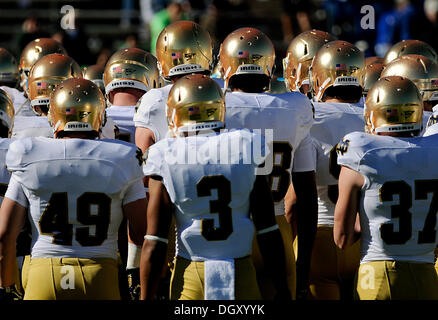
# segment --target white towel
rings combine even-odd
[[[205,292],[204,296],[205,300],[235,300],[235,270],[234,259],[227,260],[208,260],[204,262],[204,274],[205,286],[204,290]]]

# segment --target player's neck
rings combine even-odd
[[[123,92],[119,92],[115,94],[114,93],[112,105],[115,106],[132,106],[136,105],[138,101],[138,97],[132,94]]]

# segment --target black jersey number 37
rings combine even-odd
[[[394,231],[394,223],[385,223],[381,225],[380,230],[381,238],[389,245],[400,245],[405,243],[412,238],[412,214],[409,210],[412,206],[413,199],[411,186],[406,181],[393,181],[389,182],[385,182],[380,189],[380,197],[382,202],[393,201],[393,195],[399,195],[399,204],[391,205],[391,219],[398,219],[399,225],[398,232]],[[418,244],[432,243],[436,242],[436,227],[438,207],[438,180],[415,180],[415,200],[427,200],[429,192],[432,196],[428,212],[422,229],[418,234]]]

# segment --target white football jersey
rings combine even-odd
[[[261,129],[263,134],[268,135],[267,129],[272,129],[273,135],[273,146],[269,146],[274,156],[274,167],[270,177],[271,188],[275,204],[276,215],[284,215],[283,199],[291,181],[290,171],[302,172],[315,170],[314,154],[308,153],[313,151],[309,134],[309,130],[313,122],[313,113],[311,103],[307,97],[300,93],[294,92],[279,94],[255,93],[246,93],[233,91],[226,94],[226,129],[236,128]]]
[[[11,99],[14,106],[15,116],[36,116],[36,115],[33,110],[30,103],[30,100],[24,96],[24,93],[14,88],[12,88],[5,86],[1,86],[0,88],[7,92],[8,95]]]
[[[0,138],[0,206],[7,189],[7,188],[10,178],[10,174],[7,169],[6,164],[6,155],[10,144],[12,140],[10,139],[4,138]]]
[[[354,105],[346,103],[314,103],[315,113],[315,120],[310,132],[312,137],[316,155],[316,179],[318,195],[318,225],[333,226],[334,222],[334,218],[335,198],[328,192],[337,187],[336,162],[330,166],[331,153],[334,146],[348,133],[358,131],[364,131],[364,126],[363,109]]]
[[[428,113],[429,117],[425,126],[424,126],[425,130],[423,132],[423,136],[427,136],[438,133],[438,105],[437,105],[433,107],[433,111],[432,113]],[[424,124],[424,120],[423,123]]]
[[[437,208],[436,203],[438,195],[438,168],[435,163],[438,158],[438,135],[433,135],[428,137],[400,138],[373,135],[356,132],[345,136],[337,149],[338,164],[359,172],[364,178],[360,201],[361,239],[361,263],[380,260],[393,260],[434,263],[434,250],[437,245]]]
[[[118,230],[123,217],[122,206],[145,197],[142,179],[142,163],[141,152],[132,144],[116,140],[56,139],[38,137],[21,139],[12,142],[6,157],[7,168],[13,173],[5,196],[29,209],[32,232],[32,257],[117,258],[117,248]]]
[[[430,119],[433,119],[434,115],[434,113],[433,112],[425,111],[423,111],[423,117],[422,121],[423,125],[423,129],[419,136],[421,136],[425,135],[427,129],[429,125]],[[438,111],[437,113],[435,113],[437,115],[438,115]]]
[[[53,138],[54,136],[53,128],[50,125],[47,117],[43,116],[16,116],[14,119],[14,125],[12,129],[12,133],[11,137],[14,138],[37,137],[42,137]]]
[[[119,130],[115,123],[112,119],[107,116],[106,115],[106,120],[104,125],[103,125],[101,129],[101,133],[100,138],[103,139],[115,139],[115,134],[117,130]]]
[[[150,176],[157,175],[161,177],[172,202],[175,206],[175,218],[177,234],[176,239],[176,254],[190,260],[201,261],[212,259],[236,258],[250,255],[254,233],[254,226],[249,216],[250,195],[255,181],[255,170],[258,165],[251,156],[251,151],[259,141],[261,146],[265,146],[263,137],[246,130],[235,130],[230,132],[209,136],[201,135],[184,138],[168,138],[160,141],[149,148],[146,163],[144,167],[144,176]],[[241,146],[240,151],[228,152],[228,146]],[[263,158],[256,162],[261,163]]]
[[[155,143],[167,137],[168,137],[168,127],[166,111],[166,105],[169,92],[173,85],[168,85],[163,87],[150,90],[143,95],[139,104],[139,106],[134,116],[135,127],[143,127],[149,129],[153,132]]]
[[[119,130],[119,135],[118,139],[129,142],[135,143],[135,127],[133,119],[135,111],[136,106],[116,106],[112,105],[112,106],[106,109],[107,116],[113,120],[117,126]]]
[[[364,96],[362,96],[358,103],[352,105],[354,105],[358,107],[364,108],[365,103],[366,101],[366,97]]]

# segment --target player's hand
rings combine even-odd
[[[0,301],[14,301],[21,300],[24,298],[23,297],[22,293],[17,290],[15,286],[15,284],[12,285],[7,287],[0,287]]]
[[[128,281],[128,285],[129,293],[131,300],[139,300],[140,296],[141,289],[140,284],[140,270],[139,268],[135,268],[133,269],[128,269],[126,270]]]

